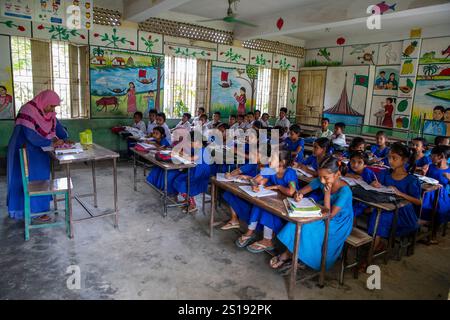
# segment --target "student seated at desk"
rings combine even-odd
[[[286,132],[288,131],[290,126],[290,122],[287,118],[287,113],[288,111],[286,107],[281,107],[279,113],[279,119],[276,120],[275,127],[279,126],[284,128],[286,131]]]
[[[240,229],[240,220],[248,224],[251,211],[252,205],[248,202],[228,191],[223,193],[223,198],[230,207],[231,217],[229,221],[225,225],[221,227],[221,230]],[[258,163],[254,164],[245,164],[229,173],[226,173],[225,177],[229,179],[235,177],[244,180],[249,180],[255,177],[260,174],[260,171],[263,166],[260,162],[259,152],[258,155]]]
[[[180,121],[171,131],[173,132],[175,130],[181,128],[183,128],[189,131],[191,130],[191,126],[190,122],[189,122],[191,118],[191,114],[189,113],[184,113],[181,120]]]
[[[236,245],[241,248],[247,247],[247,250],[253,253],[258,253],[273,249],[273,237],[282,227],[284,223],[281,218],[255,205],[254,204],[250,213],[248,229],[245,233],[235,241]],[[297,189],[297,176],[294,170],[288,167],[289,163],[288,157],[286,153],[282,152],[280,154],[278,167],[269,175],[260,175],[253,180],[258,184],[252,187],[254,192],[258,192],[263,185],[265,189],[280,191],[284,196],[292,197]],[[259,241],[253,242],[256,237],[256,230],[259,225],[263,226],[263,239]]]
[[[351,160],[348,164],[348,169],[345,177],[360,179],[370,185],[377,186],[379,185],[375,174],[373,171],[366,167],[368,160],[368,156],[362,151],[358,151],[351,153],[349,159]],[[353,209],[355,217],[361,215],[368,206],[356,200],[353,205]]]
[[[237,116],[234,114],[230,114],[229,117],[228,126],[229,124],[230,129],[234,129],[233,130],[238,128],[239,124],[237,122]]]
[[[252,112],[248,112],[245,117],[245,123],[246,121],[245,130],[251,129],[249,128],[252,128],[253,124],[254,120],[255,121],[254,117],[254,113]]]
[[[221,113],[217,111],[218,112],[214,112],[213,116],[213,120],[207,123],[207,127],[208,129],[212,129],[217,128],[218,125],[222,123],[220,120],[221,117]]]
[[[293,167],[302,169],[304,171],[316,177],[317,177],[318,173],[318,163],[324,158],[328,155],[330,146],[330,140],[326,138],[319,138],[314,141],[313,146],[313,150],[312,155],[308,156],[307,158],[300,161],[296,161],[293,165]]]
[[[321,123],[321,128],[316,131],[315,137],[318,138],[331,138],[332,134],[333,136],[333,131],[332,131],[328,128],[329,124],[329,119],[327,118],[322,118]]]
[[[261,111],[259,110],[255,110],[254,113],[254,121],[261,121]]]
[[[289,152],[290,159],[297,160],[295,161],[300,162],[303,160],[304,150],[304,139],[300,137],[301,133],[301,129],[299,125],[295,124],[290,127],[289,132],[289,137],[285,139],[284,144],[284,149]]]
[[[156,120],[157,112],[155,109],[151,109],[149,112],[149,120],[147,126],[147,130],[146,132],[148,137],[152,137],[151,136],[153,132],[153,130],[157,125]]]
[[[268,128],[270,127],[269,123],[269,119],[270,117],[268,113],[263,113],[261,118],[260,121],[262,125],[262,128]]]
[[[200,121],[200,118],[204,113],[206,116],[205,112],[205,108],[201,107],[200,106],[197,110],[197,116],[193,118],[193,122],[192,125],[194,126],[198,125]],[[206,117],[207,119],[207,116]]]
[[[192,154],[192,160],[196,165],[195,167],[190,169],[190,176],[189,174],[190,183],[189,196],[187,193],[187,180],[188,174],[187,172],[177,175],[173,182],[173,186],[177,193],[181,195],[185,199],[184,202],[189,202],[189,207],[182,210],[186,213],[192,213],[198,211],[194,197],[207,191],[209,180],[211,174],[210,169],[210,164],[211,160],[208,152],[205,152],[205,147],[204,142],[197,139],[195,139],[195,132],[191,132]]]
[[[349,158],[351,153],[353,153],[359,151],[364,152],[365,150],[365,142],[364,138],[360,137],[354,137],[348,148],[348,151],[345,151],[343,154],[344,158],[350,159]]]
[[[434,140],[434,145],[437,146],[443,145],[446,146],[450,145],[450,137],[442,136],[437,136]],[[426,157],[427,156],[431,156],[431,150],[429,150],[425,152]],[[448,164],[450,167],[450,157],[448,160]]]
[[[245,116],[241,114],[238,114],[237,117],[237,124],[236,122],[237,126],[233,129],[240,129],[245,130],[245,129],[247,125],[245,121]]]
[[[146,125],[144,121],[143,120],[143,113],[139,111],[138,111],[134,113],[133,118],[133,123],[132,127],[135,128],[139,129],[141,132],[146,133]]]
[[[157,166],[153,166],[147,177],[147,182],[152,185],[161,190],[164,190],[164,172],[161,168]],[[153,140],[148,143],[155,144],[158,148],[163,149],[171,146],[166,137],[164,128],[158,126],[153,129],[152,138],[153,136]],[[168,170],[168,184],[167,186],[168,194],[173,194],[176,192],[173,188],[173,183],[171,183],[175,178],[179,171],[173,170]]]
[[[353,223],[352,192],[349,186],[341,179],[341,172],[346,167],[336,157],[328,156],[319,163],[319,176],[310,183],[295,194],[295,200],[299,201],[306,195],[314,190],[320,191],[323,195],[323,204],[324,208],[330,211],[331,217],[329,224],[327,256],[325,260],[326,264],[326,269],[330,269],[340,256],[345,241],[352,231]],[[322,249],[325,231],[325,221],[317,221],[303,225],[300,237],[300,245],[298,251],[298,258],[300,262],[305,264],[318,271],[321,267]],[[296,224],[289,222],[284,227],[279,233],[277,237],[288,248],[283,253],[272,258],[269,264],[273,269],[277,269],[291,261],[295,243],[295,236]]]
[[[417,230],[418,226],[417,219],[421,202],[421,187],[418,178],[412,174],[415,169],[415,152],[400,142],[395,142],[392,145],[388,155],[390,170],[383,170],[378,177],[378,182],[382,185],[391,187],[395,192],[396,195],[410,202],[411,203],[403,207],[398,210],[398,218],[396,232],[397,236],[405,235]],[[394,214],[393,212],[382,212],[379,219],[379,223],[375,240],[375,252],[383,251],[385,247],[381,241],[381,238],[389,238]],[[377,213],[375,209],[370,216],[368,227],[368,234],[372,235],[374,231],[374,227]],[[406,170],[406,164],[409,164],[409,171]]]
[[[333,134],[330,139],[331,139],[333,148],[338,151],[343,151],[346,146],[347,146],[345,134],[344,133],[345,129],[345,125],[343,122],[339,122],[335,124]]]
[[[450,168],[448,164],[448,159],[450,159],[450,146],[439,145],[433,148],[431,152],[432,163],[429,167],[427,174],[428,177],[438,180],[442,187],[440,190],[438,200],[437,211],[438,223],[441,224],[450,221]],[[431,213],[433,209],[435,194],[434,192],[429,192],[424,194],[421,217],[421,220],[427,221],[431,221]]]
[[[427,144],[427,141],[423,138],[419,137],[415,137],[417,138],[412,139],[412,147],[415,151],[416,152],[416,156],[415,160],[416,168],[415,172],[422,175],[426,175],[427,172],[430,164],[432,162],[430,157],[425,155],[426,148]]]
[[[171,143],[171,132],[166,122],[166,117],[164,112],[161,112],[157,114],[156,118],[156,122],[157,126],[161,127],[164,129],[165,135],[164,139],[165,138],[170,145]]]
[[[388,166],[389,164],[388,158],[389,150],[390,150],[388,146],[387,145],[388,141],[388,137],[384,131],[378,131],[376,134],[376,145],[372,145],[370,149],[371,155],[371,156],[375,158],[369,162],[374,163],[379,163]]]

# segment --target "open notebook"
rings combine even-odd
[[[216,178],[217,181],[222,182],[233,182],[246,184],[250,184],[251,183],[247,180],[240,179],[236,177],[231,177],[230,179],[226,178],[225,173],[217,173]]]
[[[366,183],[365,180],[346,177],[341,177],[342,180],[346,182],[350,187],[358,185],[368,191],[376,191],[378,192],[391,194],[395,194],[395,190],[394,192],[391,188],[384,186],[379,187],[381,188],[377,188]]]
[[[76,143],[70,146],[56,147],[54,149],[55,154],[58,155],[69,154],[82,153],[83,151],[83,149],[80,143]]]
[[[260,191],[258,192],[253,192],[252,187],[250,186],[239,186],[240,190],[241,189],[249,195],[253,197],[262,197],[273,196],[277,195],[277,193],[276,191],[264,189],[264,188],[260,186]]]

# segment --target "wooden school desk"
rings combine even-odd
[[[187,204],[179,203],[181,204],[176,203],[168,197],[167,190],[167,179],[168,171],[173,170],[187,169],[187,194],[190,195],[190,169],[196,166],[194,163],[185,164],[181,163],[180,164],[176,164],[169,162],[158,161],[155,157],[157,150],[150,150],[148,153],[144,152],[138,151],[134,148],[129,148],[133,153],[134,184],[134,190],[137,191],[137,163],[139,158],[156,166],[162,169],[164,173],[164,190],[162,191],[152,185],[148,183],[147,184],[161,195],[162,195],[163,205],[163,216],[166,217],[167,215],[167,208],[171,207],[175,207],[188,206],[189,202]],[[168,204],[168,200],[174,203],[172,204]]]
[[[96,218],[101,218],[114,215],[114,226],[118,228],[118,217],[119,213],[118,206],[117,177],[117,160],[119,154],[96,144],[83,147],[84,151],[81,153],[77,153],[57,155],[52,147],[44,147],[42,149],[50,154],[51,160],[51,169],[52,179],[55,179],[54,163],[65,166],[67,180],[70,181],[71,176],[70,165],[76,163],[91,162],[92,170],[93,193],[80,195],[76,195],[70,187],[68,191],[69,195],[69,205],[71,230],[70,237],[73,238],[73,230],[72,225],[74,222],[78,222]],[[113,164],[113,179],[114,201],[114,209],[105,211],[101,214],[95,215],[80,198],[93,197],[94,201],[94,207],[97,208],[97,195],[96,176],[95,169],[97,161],[102,161],[104,160],[112,160]],[[88,217],[77,219],[73,219],[72,210],[72,198],[78,201],[78,202],[89,215]],[[55,196],[54,200],[55,210],[57,207],[57,200]]]
[[[441,190],[443,186],[438,184],[436,185],[425,183],[421,185],[422,191],[422,198],[425,194],[426,193],[430,193],[434,192],[434,196],[433,207],[431,213],[431,220],[430,222],[431,226],[428,231],[420,235],[416,240],[418,240],[422,239],[426,237],[430,237],[430,240],[433,241],[437,238],[436,237],[437,230],[439,226],[437,214],[437,210],[440,192],[446,192]]]
[[[319,285],[322,287],[324,283],[325,269],[325,258],[327,254],[329,220],[329,214],[325,214],[320,217],[312,218],[290,218],[287,214],[286,206],[283,201],[286,197],[282,195],[278,192],[278,196],[272,196],[260,198],[250,196],[238,187],[245,184],[243,184],[232,182],[225,182],[217,181],[216,177],[211,177],[211,183],[212,187],[211,192],[211,205],[210,228],[210,238],[213,234],[213,231],[215,208],[217,194],[219,189],[230,192],[239,197],[249,202],[274,214],[286,221],[294,223],[296,226],[294,247],[292,261],[292,266],[290,275],[290,279],[288,291],[288,299],[295,299],[295,293],[298,259],[298,251],[300,246],[301,230],[303,225],[321,220],[325,220],[325,233],[322,251],[321,269],[320,272]]]

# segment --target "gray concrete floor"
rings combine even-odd
[[[184,215],[180,209],[170,209],[167,218],[161,217],[162,206],[156,193],[141,181],[138,185],[139,192],[134,192],[132,180],[132,165],[123,162],[119,166],[119,187],[120,229],[114,229],[112,217],[75,224],[75,237],[72,241],[66,237],[63,228],[41,229],[32,231],[30,242],[23,239],[23,223],[7,218],[5,177],[0,177],[0,299],[287,299],[287,281],[268,266],[269,254],[252,254],[233,245],[238,233],[231,231],[216,231],[212,240],[208,236],[209,208],[205,217],[201,212],[194,216]],[[337,267],[327,273],[325,289],[316,288],[316,281],[310,280],[297,284],[296,299],[447,299],[449,291],[450,267],[450,238],[439,238],[439,244],[431,246],[418,245],[413,256],[403,257],[401,261],[391,261],[386,265],[378,260],[381,270],[381,290],[371,291],[365,288],[367,275],[363,274],[357,279],[352,279],[351,272],[347,272],[345,285],[339,287],[337,281]],[[111,169],[101,165],[98,169],[99,207],[112,207],[112,182]],[[91,177],[89,167],[81,166],[73,171],[75,190],[85,192],[91,190]],[[69,265],[79,265],[81,272],[81,290],[69,290],[66,285],[67,277],[66,270]],[[80,216],[85,214],[78,205],[74,205],[74,216]],[[222,214],[219,218],[224,220],[226,216]]]

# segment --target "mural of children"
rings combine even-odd
[[[130,82],[129,84],[129,88],[127,91],[127,96],[126,94],[127,100],[127,113],[132,114],[137,111],[136,102],[136,93],[135,86],[133,82]]]
[[[380,71],[379,76],[376,80],[375,83],[376,88],[379,89],[385,89],[387,82],[388,82],[386,78],[385,77],[385,71]]]
[[[385,88],[388,90],[397,90],[398,88],[398,82],[395,78],[395,73],[390,73],[389,78],[387,81]]]
[[[394,110],[393,102],[394,102],[393,98],[388,97],[383,107],[384,109],[384,117],[382,122],[382,126],[387,127],[393,127],[393,122],[392,117]]]
[[[150,110],[154,110],[155,108],[155,103],[154,92],[155,91],[151,90],[149,92],[148,90],[148,95],[144,96],[145,99],[147,99],[147,109],[146,114],[149,114]]]
[[[433,108],[433,121],[425,121],[424,126],[424,133],[439,136],[446,135],[446,133],[447,127],[445,121],[444,123],[446,110],[443,106],[438,105]]]
[[[239,95],[236,93],[234,93],[234,96],[236,100],[238,103],[237,114],[240,115],[245,115],[246,111],[246,109],[245,105],[247,100],[246,97],[246,89],[245,87],[241,87],[240,90],[240,95]]]
[[[7,93],[7,90],[5,86],[0,86],[0,118],[4,119],[13,118],[14,118],[12,100],[13,102],[13,100],[12,96]]]

